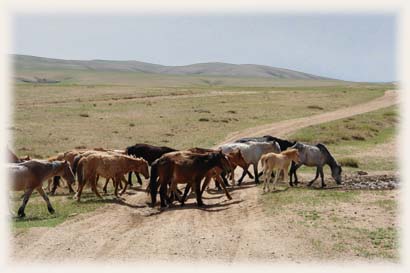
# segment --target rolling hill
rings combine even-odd
[[[23,55],[10,55],[15,72],[15,79],[19,82],[43,83],[80,82],[90,81],[90,83],[99,83],[100,80],[104,83],[113,81],[119,84],[119,78],[126,79],[130,79],[124,83],[136,84],[136,82],[140,83],[142,78],[146,80],[157,81],[159,85],[168,84],[173,85],[183,77],[186,85],[195,84],[218,85],[243,85],[243,81],[248,82],[244,85],[259,86],[257,85],[270,86],[280,82],[287,83],[295,81],[315,81],[332,82],[332,84],[343,83],[341,81],[292,70],[262,65],[250,64],[235,64],[216,62],[202,63],[180,66],[168,66],[135,61],[93,60],[70,60],[56,59]]]

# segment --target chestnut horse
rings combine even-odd
[[[202,179],[204,178],[208,171],[216,167],[226,170],[230,168],[229,163],[222,151],[213,152],[202,154],[195,153],[187,151],[181,151],[179,152],[173,152],[165,154],[151,164],[151,177],[149,186],[151,197],[151,205],[155,207],[158,187],[160,185],[160,191],[161,207],[165,207],[166,203],[169,199],[167,193],[168,184],[170,184],[170,191],[178,196],[177,187],[178,182],[188,184],[185,190],[184,196],[181,203],[183,203],[191,186],[195,191],[198,206],[203,206],[200,185]]]
[[[273,190],[275,190],[275,186],[279,177],[279,173],[283,170],[284,175],[284,179],[286,182],[289,167],[292,161],[296,162],[297,164],[300,162],[299,153],[297,149],[292,149],[283,151],[279,154],[275,153],[269,153],[262,155],[261,160],[261,164],[263,169],[264,181],[263,192],[266,187],[269,192],[270,190],[270,181],[272,178],[272,174],[274,170],[277,170],[273,183]]]
[[[22,204],[18,211],[18,217],[24,217],[25,215],[24,211],[28,201],[34,189],[36,189],[43,198],[47,204],[48,212],[55,213],[47,195],[42,188],[42,183],[49,178],[55,176],[61,176],[70,184],[74,183],[75,179],[70,166],[68,162],[64,161],[57,161],[51,162],[40,160],[30,160],[25,162],[8,164],[8,168],[11,184],[11,190],[16,191],[25,191]]]
[[[77,193],[76,194],[77,201],[80,201],[82,190],[87,181],[89,181],[94,192],[98,197],[102,198],[97,189],[97,176],[101,176],[107,178],[113,178],[115,186],[114,194],[118,197],[118,186],[123,176],[127,173],[131,171],[142,173],[147,180],[149,177],[148,166],[147,162],[143,159],[130,157],[125,155],[118,155],[103,153],[95,153],[81,159],[78,164],[77,175],[79,184]],[[127,183],[121,193],[122,194],[125,192]]]

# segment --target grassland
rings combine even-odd
[[[261,196],[261,201],[264,205],[266,214],[274,218],[286,218],[296,237],[310,241],[309,249],[311,256],[315,256],[319,259],[332,260],[340,260],[346,254],[360,258],[398,261],[399,257],[398,247],[400,230],[397,225],[397,201],[396,193],[391,191],[380,191],[376,193],[368,191],[358,191],[328,190],[322,191],[303,188],[290,189],[274,193],[268,193]],[[382,217],[376,215],[384,215]]]
[[[316,143],[320,142],[325,143],[339,160],[341,164],[347,167],[347,171],[359,168],[368,171],[394,171],[397,169],[396,162],[396,147],[394,144],[394,139],[397,133],[399,119],[398,106],[392,106],[383,109],[352,117],[305,128],[300,130],[289,136],[292,139],[308,143]]]
[[[239,130],[272,122],[312,115],[367,101],[382,95],[384,91],[392,86],[362,84],[324,87],[239,87],[201,86],[179,87],[145,87],[129,85],[95,84],[66,84],[53,85],[41,84],[16,84],[14,88],[14,106],[13,123],[10,127],[14,142],[9,145],[20,155],[29,155],[36,158],[44,158],[77,147],[97,147],[120,148],[139,142],[170,146],[180,149],[197,146],[208,147],[215,145],[225,138],[228,133]],[[48,214],[43,200],[37,194],[31,198],[26,212],[27,218],[22,220],[14,219],[13,226],[18,229],[39,226],[51,227],[61,223],[73,214],[88,212],[113,201],[112,196],[107,196],[103,202],[90,194],[85,196],[85,202],[78,204],[69,196],[63,195],[52,197],[52,203],[58,212],[54,215]],[[15,211],[21,202],[18,194],[12,198],[11,207]],[[369,119],[394,118],[394,114],[386,114],[389,110]],[[340,140],[343,146],[355,147],[355,141]],[[326,135],[325,131],[332,131],[333,127],[329,125],[319,136]],[[309,133],[298,132],[300,137]]]
[[[260,88],[222,87],[160,88],[144,88],[129,86],[64,85],[54,86],[47,85],[17,84],[14,90],[14,101],[15,109],[13,118],[14,122],[10,127],[14,140],[12,146],[19,155],[29,154],[34,157],[45,157],[77,147],[99,147],[122,148],[137,142],[144,142],[159,145],[166,145],[180,149],[194,146],[209,147],[215,145],[231,132],[272,122],[311,115],[363,102],[382,95],[386,87],[382,86],[344,86],[304,88],[266,87]]]

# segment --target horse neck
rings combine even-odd
[[[332,172],[334,168],[337,167],[338,164],[334,157],[328,152],[326,152],[326,164],[329,165],[329,166],[332,170]]]
[[[49,178],[60,175],[61,171],[60,169],[61,165],[59,163],[55,162],[51,162],[47,164],[46,171],[45,171],[43,176],[44,176],[43,180],[49,179]],[[48,167],[49,166],[51,167]]]

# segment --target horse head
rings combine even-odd
[[[135,161],[136,169],[134,170],[140,173],[147,179],[149,179],[150,175],[149,174],[148,164],[147,161],[142,158],[138,158],[132,161]]]
[[[231,165],[227,157],[222,151],[223,150],[219,150],[219,151],[209,154],[209,157],[217,166],[221,167],[224,171],[230,171],[231,169]]]
[[[336,166],[331,169],[332,171],[332,173],[331,174],[334,179],[339,186],[342,182],[341,173],[342,173],[342,169],[341,165],[337,164],[336,165]]]

